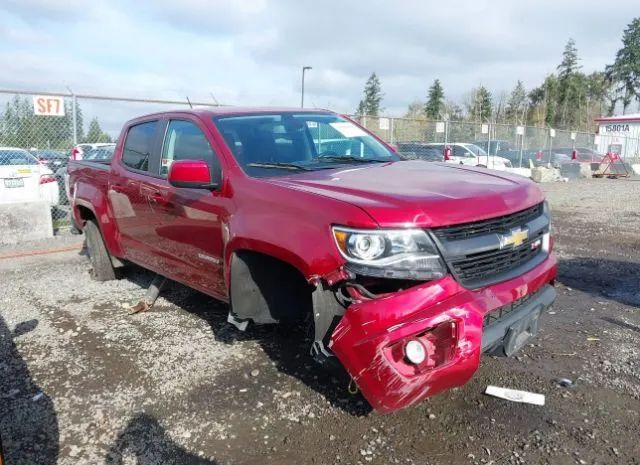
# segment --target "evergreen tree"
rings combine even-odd
[[[557,88],[557,106],[558,110],[555,116],[555,127],[568,128],[576,125],[585,94],[582,84],[584,84],[584,75],[579,72],[580,68],[576,45],[574,39],[569,39],[563,52],[563,57],[561,62],[557,69],[558,73]]]
[[[471,99],[468,109],[470,119],[474,121],[481,122],[489,121],[493,114],[493,101],[491,93],[482,85],[472,92]]]
[[[620,95],[616,99],[622,100],[623,110],[623,115],[634,99],[640,101],[640,18],[634,18],[624,31],[622,40],[623,44],[622,48],[617,52],[615,60],[613,64],[606,67],[606,76],[611,82],[615,84],[615,90]]]
[[[443,111],[445,103],[444,91],[439,79],[436,79],[429,89],[427,103],[425,104],[424,111],[426,118],[439,119],[443,118]]]
[[[373,72],[367,80],[363,93],[363,98],[360,102],[356,111],[358,116],[378,116],[383,109],[381,105],[383,98],[380,81],[375,72]]]
[[[524,123],[525,117],[524,112],[525,114],[527,103],[527,96],[526,91],[522,82],[518,80],[516,85],[511,94],[507,102],[505,111],[507,120],[509,123],[518,124]]]
[[[88,143],[102,143],[111,142],[111,138],[108,134],[103,132],[101,128],[97,118],[95,116],[90,122],[87,133],[86,138],[83,140]]]

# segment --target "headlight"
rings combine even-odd
[[[343,257],[347,260],[349,269],[357,274],[398,279],[406,279],[427,280],[440,278],[446,274],[446,268],[435,246],[425,231],[418,229],[396,230],[357,230],[339,227],[334,227],[333,232],[336,243]]]

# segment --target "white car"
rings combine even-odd
[[[57,179],[52,170],[42,164],[32,155],[27,150],[9,147],[0,147],[0,203],[21,202],[39,200],[45,200],[52,206],[59,205],[59,187]]]
[[[511,161],[505,158],[497,156],[490,156],[481,148],[474,144],[468,143],[452,143],[448,144],[440,143],[431,143],[426,145],[440,149],[444,154],[444,150],[447,146],[451,148],[451,155],[449,160],[446,160],[447,163],[461,164],[471,166],[479,166],[503,171],[507,168],[511,168]]]
[[[115,147],[116,143],[83,143],[77,145],[72,149],[70,159],[75,160],[82,160],[85,154],[94,149],[105,147]]]

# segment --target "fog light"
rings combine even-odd
[[[411,340],[406,343],[404,348],[405,356],[408,361],[416,365],[420,364],[425,361],[426,355],[426,350],[423,344],[417,340]]]

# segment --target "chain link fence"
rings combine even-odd
[[[106,158],[112,152],[122,126],[128,120],[144,114],[194,106],[214,106],[218,103],[197,101],[119,98],[91,95],[56,94],[45,92],[20,92],[0,90],[0,203],[43,200],[50,204],[54,233],[71,227],[67,180],[67,165],[75,148],[82,158]]]
[[[415,147],[416,144],[444,144],[452,146],[459,144],[473,144],[492,156],[497,156],[508,159],[514,167],[529,167],[531,163],[558,165],[570,159],[574,148],[582,161],[600,162],[605,154],[610,152],[618,154],[628,164],[640,164],[640,139],[631,137],[606,136],[593,133],[494,123],[480,123],[456,121],[431,121],[424,119],[394,118],[387,117],[353,116],[354,119],[386,141],[397,146],[401,152],[405,145]]]
[[[195,106],[214,106],[219,104],[214,101],[165,100],[124,98],[93,95],[56,94],[45,92],[19,92],[0,89],[0,203],[40,199],[50,203],[54,231],[67,229],[71,226],[66,167],[74,149],[87,158],[108,157],[114,146],[123,122],[143,114]],[[437,143],[451,145],[472,144],[492,156],[507,158],[513,167],[528,167],[533,163],[554,163],[560,159],[570,159],[573,149],[592,154],[594,161],[608,151],[616,151],[628,163],[640,163],[640,141],[636,139],[600,136],[590,133],[513,125],[384,117],[353,117],[387,142],[397,145],[401,151],[407,145]]]

